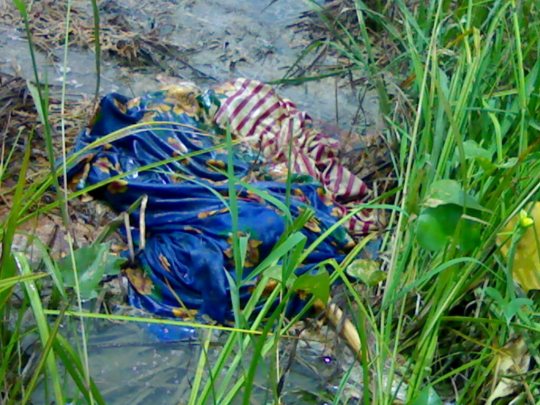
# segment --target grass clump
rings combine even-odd
[[[373,316],[366,327],[375,344],[367,349],[371,362],[365,365],[371,391],[367,396],[377,403],[392,403],[399,394],[388,382],[393,381],[403,389],[399,396],[407,402],[419,400],[429,393],[461,403],[482,403],[496,400],[507,383],[500,374],[510,373],[516,384],[507,392],[531,404],[538,395],[538,373],[528,369],[529,360],[537,367],[540,332],[536,319],[539,307],[538,297],[526,282],[516,286],[512,271],[523,229],[517,224],[509,230],[507,225],[522,209],[529,213],[540,198],[540,134],[537,119],[539,112],[540,27],[537,20],[540,10],[534,1],[511,2],[435,1],[413,4],[403,1],[385,3],[347,2],[357,15],[356,23],[340,23],[340,19],[327,19],[332,33],[326,40],[358,69],[365,72],[383,99],[390,99],[395,108],[386,114],[387,140],[394,145],[397,179],[400,189],[395,201],[405,212],[396,216],[386,246],[389,252],[388,275],[379,305],[374,306],[357,296],[356,303],[372,308]],[[516,347],[516,338],[527,347],[512,359],[517,365],[525,357],[527,366],[501,369],[501,358]],[[505,241],[515,248],[506,255],[501,254],[500,245]],[[400,86],[390,84],[388,77],[402,78]],[[377,58],[369,49],[379,49]],[[529,268],[531,276],[540,269]]]
[[[261,370],[266,370],[266,401],[279,403],[290,366],[285,360],[282,348],[292,337],[293,327],[302,314],[290,319],[285,316],[286,303],[296,289],[308,290],[325,307],[331,283],[340,279],[346,292],[346,310],[357,330],[361,348],[359,355],[350,361],[362,370],[363,402],[380,404],[403,403],[493,403],[505,397],[532,404],[540,394],[538,367],[540,359],[539,301],[532,272],[516,280],[514,270],[523,258],[521,241],[537,245],[532,254],[540,255],[536,205],[540,199],[540,23],[540,10],[536,1],[477,1],[469,0],[414,2],[399,0],[394,2],[344,1],[344,12],[320,14],[330,34],[317,38],[301,57],[326,47],[347,60],[347,65],[321,76],[363,73],[379,95],[386,143],[392,146],[396,188],[382,198],[358,209],[378,209],[392,212],[383,246],[385,280],[377,286],[363,287],[347,278],[347,270],[369,239],[361,242],[340,264],[333,259],[321,264],[319,274],[296,277],[293,272],[322,239],[309,246],[299,230],[312,214],[308,211],[296,219],[291,217],[286,233],[270,255],[253,271],[261,277],[248,303],[241,309],[238,284],[230,279],[235,320],[217,357],[210,356],[210,336],[204,337],[189,403],[250,403]],[[46,87],[36,86],[34,96],[44,127],[50,170],[36,181],[26,182],[31,147],[27,147],[16,185],[5,193],[13,196],[11,209],[3,224],[0,281],[0,301],[2,357],[0,367],[5,401],[27,401],[38,379],[47,377],[57,404],[66,401],[57,364],[61,363],[79,390],[81,401],[104,402],[90,378],[82,334],[80,354],[69,346],[57,328],[66,313],[61,305],[47,307],[36,293],[45,274],[32,272],[24,255],[12,251],[12,243],[19,226],[30,218],[57,208],[63,209],[64,226],[69,229],[68,201],[91,189],[71,193],[56,181],[74,159],[63,156],[63,168],[55,168],[52,134],[49,124]],[[29,360],[18,356],[23,334],[39,335],[41,352],[31,377],[18,383],[8,370],[21,370]],[[58,275],[58,265],[43,248],[45,267],[63,305],[71,304]],[[234,261],[238,275],[242,272],[246,241],[233,230]],[[346,372],[332,400],[335,404],[344,402],[344,387],[354,374]],[[26,294],[18,308],[13,305],[13,285],[21,283]],[[52,184],[59,191],[55,201],[40,206],[42,196]],[[238,215],[234,191],[227,202],[236,227]],[[113,133],[100,142],[108,142],[140,129],[137,125],[127,132]],[[36,326],[23,327],[23,314],[32,311]],[[227,173],[231,190],[238,184],[230,161]],[[279,283],[266,298],[264,288],[271,278]],[[296,84],[314,77],[288,77],[285,81]],[[95,13],[94,37],[98,37],[99,16]],[[228,133],[224,148],[232,149],[233,141]],[[90,317],[80,309],[67,315]],[[15,1],[25,19],[24,2]],[[47,322],[47,315],[57,315],[56,323]],[[157,170],[163,161],[142,169]],[[290,216],[287,206],[279,206],[285,216]],[[36,82],[40,79],[34,62]]]

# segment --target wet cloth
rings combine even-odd
[[[130,131],[128,135],[85,152],[69,172],[73,185],[79,189],[106,182],[92,193],[118,212],[126,211],[143,196],[148,198],[145,210],[135,209],[130,215],[130,233],[135,247],[137,267],[126,270],[130,282],[129,299],[131,304],[163,316],[185,316],[187,311],[195,310],[220,322],[232,318],[227,273],[235,278],[232,244],[232,217],[225,203],[229,200],[229,187],[226,174],[228,157],[225,141],[225,128],[229,127],[233,138],[239,142],[233,147],[233,168],[239,183],[236,188],[238,203],[238,234],[248,239],[243,279],[267,256],[286,229],[286,216],[277,206],[241,184],[247,184],[286,204],[286,175],[288,148],[291,143],[293,177],[289,211],[294,218],[309,208],[316,214],[302,229],[309,245],[347,212],[347,206],[339,202],[340,198],[360,200],[369,196],[366,185],[342,166],[337,157],[338,142],[313,128],[309,117],[290,102],[279,98],[270,87],[259,82],[242,79],[202,92],[192,84],[182,83],[133,99],[114,93],[102,98],[99,111],[90,126],[78,136],[75,152],[115,131],[140,123],[160,122]],[[351,235],[367,231],[374,225],[367,218],[358,217],[337,229],[311,253],[296,274],[302,274],[326,259],[343,257],[355,243]],[[245,301],[257,280],[243,280],[240,300]],[[167,160],[164,164],[145,170],[144,166]],[[126,173],[112,182],[111,177]],[[139,225],[144,222],[144,236]]]

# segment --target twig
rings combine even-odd
[[[145,248],[145,215],[148,199],[148,195],[145,194],[142,199],[140,210],[139,226],[140,232],[139,250],[144,250]]]
[[[131,262],[134,262],[135,256],[135,255],[131,230],[129,215],[127,212],[123,212],[124,219],[124,223],[126,230],[126,234],[129,251],[130,257]]]
[[[360,337],[356,328],[350,320],[346,318],[343,311],[334,303],[330,303],[326,306],[325,313],[326,317],[339,334],[345,341],[351,350],[356,354],[359,360],[361,357],[361,344]]]

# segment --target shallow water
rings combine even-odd
[[[99,320],[85,321],[87,337],[90,371],[107,404],[154,405],[184,404],[188,402],[201,351],[202,333],[187,328],[136,323],[115,323]],[[336,357],[330,355],[324,343],[299,341],[290,371],[287,375],[282,393],[283,404],[322,404],[331,403],[345,370],[344,352]],[[270,386],[270,369],[268,364],[259,363],[251,404],[273,403],[273,395]],[[349,398],[349,404],[358,403],[358,370],[354,371],[342,398]],[[214,334],[207,354],[210,364],[219,356],[226,335]],[[74,322],[70,322],[69,331],[64,325],[62,333],[69,336],[75,347],[80,341]],[[35,404],[51,403],[45,400],[45,387],[42,383],[32,396]],[[284,342],[282,364],[288,360],[292,342]],[[72,386],[68,384],[64,390],[69,394],[76,394]],[[249,368],[250,353],[246,353],[245,369]],[[241,403],[241,394],[234,403]]]
[[[289,27],[307,7],[306,2],[291,0],[205,0],[158,0],[146,1],[126,0],[122,2],[103,1],[104,13],[118,13],[139,22],[143,30],[157,27],[168,36],[168,40],[188,50],[182,60],[167,60],[168,72],[161,67],[129,68],[117,59],[103,56],[101,94],[113,91],[135,96],[160,86],[157,76],[166,81],[174,77],[180,80],[191,80],[204,87],[236,77],[245,77],[267,81],[280,79],[310,41],[307,33],[296,33]],[[185,403],[189,395],[200,351],[199,336],[194,332],[191,340],[161,341],[145,326],[134,324],[118,324],[94,321],[87,324],[91,373],[109,404],[170,404]],[[301,346],[284,388],[285,394],[284,403],[325,403],[325,397],[330,398],[345,370],[327,355],[324,345]],[[282,86],[278,91],[315,117],[349,130],[358,111],[360,89],[352,90],[345,82],[329,78],[296,86]],[[0,23],[0,71],[11,73],[18,71],[27,79],[33,78],[28,46],[23,34],[5,21]],[[69,49],[67,73],[67,90],[70,97],[91,96],[95,86],[95,62],[92,50]],[[363,98],[362,108],[365,115],[356,129],[361,132],[376,125],[378,106],[374,92],[370,89]],[[53,62],[38,52],[37,58],[42,77],[55,86],[61,84],[63,72],[61,63]],[[267,393],[265,372],[258,379],[259,386],[254,403],[264,403]],[[88,11],[88,1],[74,1],[75,6]],[[219,340],[212,348],[210,356],[216,357],[220,351]],[[43,387],[35,394],[36,404],[42,397]],[[61,60],[62,48],[53,51]],[[358,387],[353,378],[350,387]],[[324,63],[332,63],[331,57]]]

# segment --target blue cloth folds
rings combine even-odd
[[[228,280],[225,273],[235,276],[232,249],[232,217],[222,199],[228,202],[227,165],[227,150],[222,145],[225,141],[224,131],[212,123],[211,114],[219,105],[219,96],[210,92],[198,96],[185,106],[171,100],[166,89],[133,100],[114,93],[104,97],[93,124],[78,136],[75,151],[118,130],[140,122],[153,121],[167,123],[158,126],[150,125],[112,142],[93,149],[84,155],[69,173],[77,187],[81,188],[101,182],[123,173],[135,171],[92,192],[117,212],[125,211],[144,194],[148,196],[145,218],[145,248],[140,250],[140,209],[131,214],[131,232],[135,243],[137,268],[128,268],[127,273],[130,283],[129,299],[132,304],[162,316],[172,317],[185,316],[193,309],[222,323],[232,317]],[[279,209],[240,185],[237,189],[238,207],[238,231],[249,238],[244,277],[270,253],[286,228],[286,218]],[[294,217],[309,207],[315,211],[315,218],[303,230],[309,244],[339,219],[320,184],[305,176],[293,181],[290,211]],[[273,179],[257,151],[245,145],[236,145],[234,149],[234,172],[239,179],[285,203],[286,185]],[[341,226],[310,255],[297,274],[308,271],[321,261],[331,258],[341,259],[352,243],[351,238]],[[139,168],[176,156],[181,159],[144,171]],[[249,298],[250,289],[257,280],[243,280],[247,283],[241,290],[243,303]],[[198,156],[184,157],[196,151],[206,151]]]

